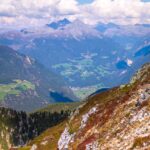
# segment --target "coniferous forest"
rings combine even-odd
[[[15,144],[14,145],[14,146],[23,145],[27,143],[30,140],[37,136],[41,133],[48,128],[58,124],[59,123],[67,118],[70,113],[70,111],[69,110],[58,112],[52,112],[54,113],[48,112],[36,112],[29,114],[25,113],[27,112],[13,110],[8,108],[5,108],[1,107],[0,110],[0,144],[2,141],[2,145],[8,145],[7,140],[8,142],[8,138],[11,139],[11,143]]]

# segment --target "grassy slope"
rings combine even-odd
[[[23,80],[14,80],[14,83],[4,84],[0,84],[0,101],[4,100],[4,98],[8,95],[12,94],[14,95],[18,95],[23,91],[30,90],[28,89],[34,90],[35,88],[35,86],[31,83],[25,80],[21,81]]]
[[[57,142],[68,121],[67,120],[49,129],[44,132],[39,136],[30,142],[29,142],[27,146],[17,149],[19,150],[30,150],[31,148],[34,144],[38,145],[38,149],[41,150],[57,150]],[[48,106],[44,108],[38,110],[35,112],[60,112],[62,110],[69,110],[73,111],[80,105],[84,103],[85,102],[76,102],[72,103],[61,103],[51,104]],[[45,141],[47,141],[49,142],[45,145],[40,144]]]
[[[77,132],[80,126],[80,123],[82,119],[82,115],[86,113],[92,106],[98,103],[101,105],[102,109],[104,109],[105,105],[109,100],[113,100],[109,98],[115,97],[114,98],[118,96],[117,92],[116,94],[116,89],[114,89],[107,92],[105,92],[96,96],[91,99],[90,100],[85,106],[80,108],[80,113],[77,114],[71,122],[67,121],[60,124],[54,127],[53,127],[46,131],[35,139],[28,144],[29,145],[19,149],[20,150],[30,150],[30,149],[34,144],[38,146],[38,149],[36,150],[48,150],[48,147],[51,150],[57,150],[57,143],[59,139],[61,134],[66,126],[66,123],[70,128],[70,132],[72,133]],[[48,142],[45,146],[40,144],[45,140],[43,139],[47,140],[47,137],[53,137],[54,134],[55,140],[48,141]],[[94,123],[92,119],[91,121]],[[57,132],[57,137],[56,135]]]
[[[49,129],[32,141],[28,144],[29,145],[22,148],[19,148],[19,150],[30,150],[30,149],[35,143],[38,147],[38,149],[36,150],[48,150],[48,147],[51,150],[57,150],[57,143],[60,137],[60,136],[64,129],[66,125],[67,124],[70,128],[70,132],[73,133],[77,131],[78,131],[82,117],[82,115],[86,113],[92,106],[98,103],[102,105],[100,106],[104,108],[108,101],[112,100],[112,95],[114,98],[118,96],[117,92],[116,94],[116,89],[113,89],[108,92],[104,92],[104,93],[97,95],[99,96],[95,96],[92,98],[90,98],[90,100],[85,106],[80,108],[80,113],[77,114],[74,119],[70,122],[67,121],[60,124],[56,126]],[[52,138],[54,134],[55,140],[47,141],[49,142],[45,145],[47,146],[41,145],[42,141],[46,140],[47,138],[52,136]],[[57,137],[56,135],[57,132]]]
[[[49,129],[44,132],[39,136],[30,142],[28,142],[30,143],[26,146],[18,149],[21,150],[30,150],[33,145],[35,144],[37,145],[39,150],[57,150],[57,142],[60,136],[66,125],[67,121],[67,120]],[[42,109],[36,111],[39,112],[60,112],[62,110],[70,110],[72,111],[80,105],[84,103],[82,102],[76,102],[72,103],[61,103],[51,104],[48,106]],[[43,143],[44,141],[48,141],[46,145],[42,145],[42,141]]]
[[[74,118],[70,123],[71,130],[74,132],[78,132],[79,131],[80,123],[82,119],[82,115],[86,114],[88,110],[98,104],[98,108],[99,112],[94,115],[91,117],[90,117],[86,127],[82,132],[83,133],[78,133],[77,138],[76,136],[75,143],[70,147],[74,147],[74,149],[84,149],[85,144],[93,140],[95,141],[98,138],[92,132],[92,127],[96,127],[96,125],[99,125],[99,128],[98,128],[100,136],[99,138],[98,136],[99,141],[103,140],[103,135],[105,135],[109,130],[113,129],[113,126],[109,126],[110,125],[109,119],[111,120],[111,116],[113,113],[115,109],[116,111],[120,104],[121,105],[131,97],[133,93],[133,91],[136,91],[138,86],[141,85],[145,85],[143,84],[149,83],[150,79],[149,77],[150,69],[150,64],[148,68],[148,69],[140,73],[133,78],[132,83],[129,84],[124,86],[112,89],[106,92],[102,93],[90,98],[88,102],[84,107],[80,109],[80,113],[74,117]],[[117,115],[115,119],[115,117],[113,117],[112,124],[118,124]],[[118,115],[124,110],[120,110],[117,114]],[[89,130],[90,135],[86,135]],[[122,116],[121,118],[125,117],[126,116]],[[81,139],[80,137],[82,137],[82,141]],[[105,125],[106,123],[106,127]]]

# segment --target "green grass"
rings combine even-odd
[[[22,92],[30,89],[34,90],[35,88],[35,86],[31,83],[25,80],[21,81],[23,80],[14,80],[14,82],[9,84],[0,84],[0,101],[4,100],[4,98],[8,95],[18,95]]]

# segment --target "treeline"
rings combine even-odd
[[[48,128],[53,126],[64,120],[69,116],[70,112],[69,110],[65,111],[62,110],[60,113],[56,112],[52,113],[48,112],[37,112],[30,114],[28,114],[22,111],[17,111],[7,108],[0,108],[0,134],[2,141],[5,136],[4,134],[7,133],[7,134],[9,133],[11,143],[15,146],[18,146],[26,144],[30,139],[32,139],[37,136],[42,132]]]

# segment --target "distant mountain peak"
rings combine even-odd
[[[135,24],[135,26],[141,26],[149,28],[150,26],[150,24]]]
[[[99,23],[96,27],[97,30],[101,32],[105,32],[107,29],[114,28],[119,28],[119,25],[112,23]]]
[[[60,34],[63,35],[68,35],[70,37],[74,37],[76,39],[88,37],[101,37],[99,31],[96,30],[91,26],[87,24],[86,24],[80,20],[78,19],[75,20],[71,23],[64,27],[64,31]]]
[[[47,26],[52,28],[55,29],[63,28],[65,26],[71,23],[68,19],[65,18],[56,22],[53,22],[49,24],[47,24]]]

